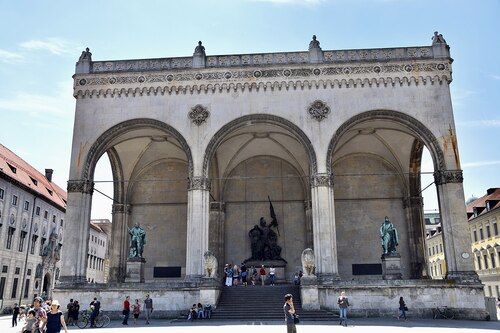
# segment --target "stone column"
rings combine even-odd
[[[109,277],[109,282],[123,282],[126,274],[126,262],[128,258],[128,220],[131,213],[131,206],[123,204],[113,204],[112,209],[112,231],[109,240],[108,255],[110,260]]]
[[[324,173],[319,173],[312,176],[311,184],[311,188],[313,227],[313,239],[316,264],[316,274],[320,283],[327,283],[339,278],[338,273],[338,267],[336,241],[336,232],[334,208],[333,179],[332,175]]]
[[[203,253],[208,250],[209,211],[209,202],[210,180],[205,177],[194,177],[189,179],[188,190],[188,207],[186,257],[186,279],[197,279],[203,276]]]
[[[473,257],[471,253],[469,230],[466,214],[465,201],[462,182],[463,182],[462,170],[439,170],[434,173],[435,182],[437,187],[443,235],[443,239],[447,273],[446,278],[453,279],[465,283],[478,283],[479,281],[477,274],[474,270]]]
[[[425,237],[423,217],[423,198],[419,196],[414,196],[403,199],[403,205],[406,211],[408,226],[408,241],[410,252],[409,251],[411,270],[411,274],[410,278],[415,279],[419,279],[427,276],[426,270],[425,255],[426,251],[425,244]]]
[[[94,184],[88,180],[69,180],[67,190],[68,194],[67,201],[65,231],[64,229],[65,241],[65,245],[62,250],[61,257],[61,274],[59,280],[61,284],[65,284],[86,283],[88,245],[92,196]]]
[[[208,248],[214,255],[218,261],[218,269],[217,273],[220,277],[225,260],[223,256],[224,252],[224,237],[225,215],[225,206],[224,202],[210,202],[210,211],[209,234],[209,244]]]

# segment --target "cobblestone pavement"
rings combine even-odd
[[[356,332],[371,333],[381,332],[388,333],[470,333],[476,332],[480,333],[499,332],[500,328],[500,322],[484,321],[443,320],[421,319],[415,319],[404,321],[392,320],[388,318],[356,318],[350,321],[348,327],[340,327],[337,321],[325,322],[303,322],[297,326],[297,333],[309,333],[338,332],[346,331],[352,333]],[[152,321],[151,325],[144,325],[144,320],[134,326],[132,319],[127,326],[123,326],[120,321],[112,321],[108,327],[95,329],[86,328],[82,330],[75,326],[68,327],[68,331],[87,333],[122,333],[151,332],[186,333],[190,332],[215,333],[254,333],[259,332],[286,333],[286,326],[281,321],[220,321],[202,320],[191,322],[175,320],[158,320]],[[21,332],[22,322],[15,328],[11,328],[11,316],[0,316],[0,332],[5,333]]]

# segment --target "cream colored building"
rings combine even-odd
[[[469,220],[470,236],[472,244],[472,254],[474,259],[475,267],[481,281],[485,286],[484,290],[485,296],[492,297],[500,297],[500,236],[499,232],[500,214],[500,188],[490,188],[484,196],[475,200],[467,205],[467,215]]]
[[[436,32],[431,45],[357,50],[323,50],[317,37],[304,42],[304,50],[245,54],[209,55],[200,41],[192,56],[134,60],[95,60],[88,49],[82,52],[74,73],[75,120],[68,191],[68,221],[66,232],[73,246],[63,253],[64,263],[58,292],[64,300],[71,290],[98,294],[109,305],[136,279],[135,289],[156,291],[160,303],[154,307],[172,314],[200,301],[214,304],[223,290],[220,281],[205,278],[204,252],[211,251],[220,264],[241,262],[252,256],[249,232],[263,216],[270,221],[269,197],[278,219],[277,242],[283,280],[289,280],[301,265],[302,250],[312,248],[315,254],[315,273],[302,288],[302,307],[335,309],[338,290],[345,287],[353,299],[369,297],[358,301],[360,312],[392,313],[391,296],[395,287],[401,295],[416,300],[413,310],[423,316],[442,301],[476,317],[484,312],[484,300],[469,295],[483,293],[470,254],[462,181],[450,92],[452,60],[445,38]],[[113,289],[87,289],[88,236],[95,166],[102,156],[110,160],[114,183],[109,279]],[[426,277],[425,229],[421,191],[421,158],[425,146],[433,159],[436,190],[439,198],[447,276],[455,284],[429,283]],[[389,281],[383,277],[379,228],[387,215],[399,230],[397,280]],[[148,235],[142,260],[130,261],[128,229],[139,222]]]
[[[45,176],[39,172],[6,147],[0,144],[0,298],[0,308],[12,307],[14,303],[22,304],[31,303],[33,297],[42,295],[51,296],[53,288],[59,276],[60,268],[60,253],[64,243],[64,233],[63,229],[66,222],[66,192],[52,182],[52,169],[45,169]]]
[[[94,219],[90,221],[90,232],[87,261],[87,281],[91,283],[107,283],[108,281],[109,264],[108,249],[109,237],[111,230],[111,222],[106,219]]]

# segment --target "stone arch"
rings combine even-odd
[[[161,130],[171,135],[178,141],[186,155],[188,163],[188,173],[190,177],[192,177],[193,171],[193,160],[191,150],[187,142],[180,132],[171,126],[163,122],[157,120],[146,118],[139,118],[135,119],[131,119],[120,123],[110,128],[100,135],[89,150],[84,165],[82,172],[82,179],[93,179],[93,174],[98,160],[109,148],[109,143],[118,136],[128,131],[147,127]]]
[[[395,121],[404,125],[415,133],[424,143],[428,148],[432,156],[435,170],[445,170],[445,163],[444,154],[437,139],[431,131],[422,123],[416,119],[406,114],[397,111],[389,110],[373,110],[371,111],[367,111],[354,116],[342,124],[337,130],[330,141],[327,152],[327,163],[326,168],[328,173],[331,174],[332,170],[333,155],[335,148],[342,137],[349,129],[357,124],[367,120],[371,120],[375,119]]]
[[[226,135],[239,128],[246,126],[249,122],[253,124],[262,123],[268,123],[277,125],[288,130],[295,135],[299,142],[305,147],[308,157],[310,168],[310,173],[313,175],[317,173],[317,160],[314,148],[309,138],[297,125],[286,119],[274,115],[266,114],[254,114],[240,117],[224,125],[212,138],[207,146],[204,156],[202,172],[203,176],[208,178],[209,172],[209,165],[217,149]]]

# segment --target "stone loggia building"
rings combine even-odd
[[[120,310],[122,290],[140,295],[150,291],[157,300],[155,308],[169,312],[184,309],[199,301],[215,303],[223,285],[204,277],[203,254],[209,249],[221,265],[240,262],[250,257],[249,231],[263,216],[269,220],[269,195],[278,219],[278,244],[287,263],[280,278],[289,281],[301,266],[301,252],[307,247],[315,250],[315,275],[301,288],[303,308],[336,308],[335,297],[344,288],[357,304],[357,311],[369,314],[393,314],[398,295],[408,298],[415,313],[428,314],[438,305],[454,306],[470,317],[484,314],[482,291],[471,259],[460,164],[450,92],[452,58],[443,36],[435,33],[430,46],[348,50],[323,50],[315,36],[306,51],[231,55],[207,55],[201,41],[189,57],[130,60],[94,61],[88,49],[80,56],[74,77],[76,108],[68,197],[66,241],[75,246],[65,248],[58,292],[64,300],[77,288],[90,299],[97,293],[109,309]],[[87,244],[95,165],[105,154],[111,163],[114,183],[113,228],[110,243],[110,282],[105,286],[85,286]],[[447,269],[447,281],[429,280],[426,268],[425,231],[420,181],[423,147],[427,148],[434,162],[435,183],[440,205]],[[398,228],[401,280],[386,280],[381,274],[381,245],[378,230],[386,214]],[[138,221],[147,233],[141,283],[127,284],[128,229]]]

